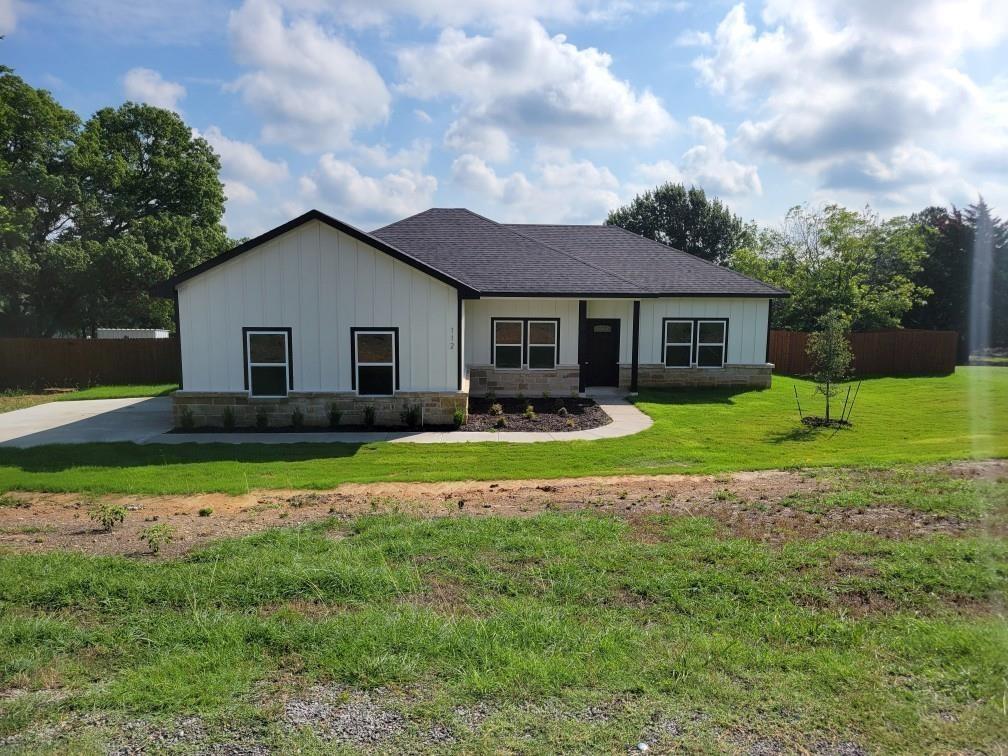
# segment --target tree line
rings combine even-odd
[[[171,327],[172,303],[152,298],[148,287],[223,251],[229,244],[221,221],[225,197],[218,176],[221,162],[210,146],[170,110],[132,103],[100,110],[83,122],[75,112],[59,104],[48,91],[31,87],[8,68],[0,66],[0,336],[93,335],[99,325],[117,327]]]
[[[911,215],[884,219],[869,208],[853,210],[837,205],[818,207],[803,205],[790,209],[779,227],[768,228],[744,222],[716,198],[708,198],[701,188],[668,183],[637,196],[630,204],[610,212],[606,221],[790,291],[791,297],[774,303],[771,326],[778,329],[815,331],[828,313],[840,313],[855,331],[901,327],[958,331],[961,361],[968,358],[968,335],[972,304],[980,317],[990,322],[989,346],[1008,346],[1008,223],[995,216],[982,198],[965,208],[931,206]],[[971,278],[974,274],[989,283],[990,297],[983,301],[971,302]],[[989,267],[974,269],[974,265],[989,265],[983,255],[973,255],[976,248],[990,249]]]

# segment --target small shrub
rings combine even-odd
[[[568,418],[566,421],[566,425],[567,427],[572,429],[576,427],[576,423],[574,419],[575,418]]]
[[[31,506],[30,502],[19,500],[7,494],[0,494],[0,508],[8,508],[27,509]]]
[[[489,409],[489,413],[494,416],[502,416],[504,412],[501,403],[492,403]]]
[[[140,538],[147,543],[151,553],[157,554],[162,546],[166,545],[174,540],[175,534],[175,529],[169,525],[164,523],[160,523],[141,530]]]
[[[198,510],[198,517],[209,517],[213,513],[213,509],[209,507],[203,507]]]
[[[343,412],[334,404],[330,404],[328,412],[329,424],[331,428],[335,428],[340,425]]]
[[[304,414],[299,408],[295,408],[292,412],[291,419],[291,423],[293,428],[297,429],[301,429],[304,425]]]
[[[190,407],[184,406],[181,410],[179,418],[179,424],[182,429],[187,430],[191,430],[194,426],[194,418],[193,413]]]
[[[114,504],[107,502],[95,502],[88,508],[88,515],[91,520],[102,527],[107,532],[111,531],[115,525],[120,524],[124,521],[126,514],[126,509],[122,505]]]
[[[412,405],[404,408],[400,415],[402,423],[411,429],[419,428],[422,424],[422,409],[420,405]]]
[[[524,416],[529,420],[535,420],[537,416],[535,411],[533,405],[530,404],[526,406],[524,412]]]
[[[228,405],[224,410],[222,419],[223,427],[228,430],[232,430],[235,425],[235,417],[233,409]]]
[[[566,417],[569,413],[565,406],[561,405],[557,410],[557,414],[562,417]]]
[[[375,427],[376,421],[376,408],[372,405],[366,405],[363,411],[364,421],[364,425],[369,428]]]
[[[507,423],[506,422],[506,418],[500,415],[494,423],[494,427],[498,428],[502,428],[506,427]]]
[[[258,430],[266,430],[269,425],[269,420],[265,409],[260,408],[256,414],[256,426]]]
[[[456,405],[453,414],[453,424],[455,428],[459,428],[466,423],[467,414],[464,408],[460,405]]]
[[[543,391],[542,394],[542,398],[545,402],[549,400],[551,395],[548,391]]]

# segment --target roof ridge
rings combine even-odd
[[[636,281],[624,277],[610,270],[597,265],[559,248],[540,240],[522,233],[507,225],[492,220],[470,210],[462,208],[467,212],[507,231],[528,240],[532,241],[591,268],[638,288],[642,288],[650,292],[650,288]]]
[[[604,224],[616,228],[625,233],[665,247],[681,254],[686,255],[700,262],[717,269],[723,271],[733,274],[750,281],[775,290],[781,293],[787,293],[785,290],[752,277],[730,268],[716,264],[699,256],[685,251],[673,246],[631,231],[615,224]]]

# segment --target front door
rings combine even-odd
[[[619,337],[620,323],[619,319],[587,319],[587,352],[584,365],[586,386],[619,386]]]

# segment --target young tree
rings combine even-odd
[[[753,230],[716,198],[708,199],[703,189],[669,182],[635,197],[630,204],[611,211],[605,221],[606,225],[615,225],[718,264],[724,263],[738,249],[746,243]]]
[[[833,310],[820,318],[818,330],[810,334],[806,351],[812,362],[812,377],[816,384],[816,392],[825,398],[825,419],[827,426],[830,422],[831,399],[840,392],[838,384],[849,377],[853,361],[853,355],[847,337],[849,326],[849,319],[841,311]]]

